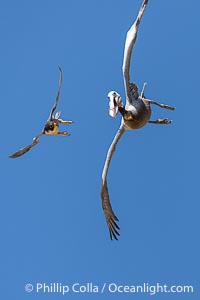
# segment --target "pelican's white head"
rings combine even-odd
[[[119,107],[123,107],[122,99],[120,95],[115,91],[111,91],[108,93],[109,105],[109,115],[112,117],[116,117],[117,113],[118,113],[118,109]]]

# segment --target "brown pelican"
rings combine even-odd
[[[60,67],[59,68],[60,72],[59,85],[55,102],[51,111],[48,119],[41,133],[40,133],[35,137],[34,137],[32,142],[31,144],[27,146],[22,148],[16,152],[8,156],[11,158],[15,158],[20,156],[26,153],[27,152],[38,143],[42,135],[46,134],[49,135],[56,135],[67,136],[71,135],[67,132],[66,131],[62,132],[59,131],[59,125],[62,124],[70,124],[73,122],[71,121],[65,121],[59,118],[61,113],[62,112],[58,112],[54,115],[57,105],[59,101],[60,93],[62,82],[62,71]]]
[[[118,241],[119,231],[119,227],[117,223],[118,219],[112,209],[109,196],[107,181],[107,176],[110,162],[118,142],[124,133],[128,130],[138,129],[144,126],[148,123],[159,124],[169,124],[172,122],[167,119],[159,119],[155,121],[150,121],[151,111],[150,105],[154,104],[166,109],[173,110],[176,108],[166,105],[157,103],[157,102],[145,98],[144,93],[146,82],[140,94],[138,93],[138,89],[135,83],[130,83],[130,64],[133,47],[136,41],[139,25],[149,0],[143,0],[143,1],[136,19],[134,23],[127,33],[125,44],[123,64],[123,74],[126,98],[126,103],[124,107],[121,96],[116,92],[112,91],[108,93],[109,105],[109,113],[111,117],[115,117],[119,111],[122,116],[121,124],[112,142],[108,151],[102,174],[102,179],[100,195],[104,212],[110,235],[111,241],[113,237]]]

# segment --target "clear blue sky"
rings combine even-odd
[[[118,242],[110,240],[99,196],[102,169],[109,145],[120,124],[120,116],[113,120],[108,114],[107,92],[114,89],[124,97],[123,79],[121,70],[126,33],[136,17],[141,1],[88,0],[84,1],[67,0],[26,1],[0,0],[0,33],[1,39],[0,56],[1,140],[0,153],[1,175],[1,246],[0,250],[1,268],[1,295],[3,300],[20,299],[131,299],[151,299],[150,294],[92,293],[69,293],[64,296],[57,293],[29,293],[24,290],[25,284],[50,283],[59,283],[71,285],[76,282],[83,284],[90,282],[100,286],[114,282],[121,285],[163,284],[172,285],[194,285],[195,294],[158,294],[155,299],[199,299],[200,290],[199,239],[199,123],[200,100],[198,95],[200,42],[199,37],[200,20],[199,15],[200,1],[158,1],[150,0],[141,25],[131,64],[131,78],[141,88],[145,80],[147,84],[146,97],[177,107],[175,112],[153,107],[152,119],[167,117],[173,120],[173,125],[149,125],[140,130],[127,132],[119,143],[112,161],[108,178],[110,195],[114,211],[120,220],[121,236]],[[58,110],[62,111],[61,117],[75,121],[66,129],[71,133],[71,137],[54,137],[44,136],[36,147],[19,159],[8,159],[9,154],[30,143],[32,139],[43,127],[56,96],[59,75],[58,64],[63,68],[63,83]]]

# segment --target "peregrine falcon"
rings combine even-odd
[[[8,156],[11,158],[15,158],[20,156],[24,154],[34,147],[36,145],[37,145],[42,135],[56,135],[67,136],[71,135],[69,133],[65,131],[61,132],[59,130],[59,125],[62,124],[71,124],[74,122],[70,121],[66,121],[59,118],[60,116],[60,112],[55,113],[55,116],[54,113],[55,111],[58,103],[59,101],[60,93],[62,82],[62,71],[60,67],[59,68],[60,72],[59,85],[55,102],[52,109],[51,110],[49,117],[41,133],[40,133],[35,137],[33,139],[32,143],[27,146],[22,148],[16,152]]]

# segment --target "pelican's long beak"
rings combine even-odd
[[[118,107],[121,106],[121,107],[123,106],[122,102],[122,98],[121,97],[117,92],[113,91],[112,91],[108,93],[109,105],[109,115],[112,117],[116,117],[116,116],[118,113]]]

